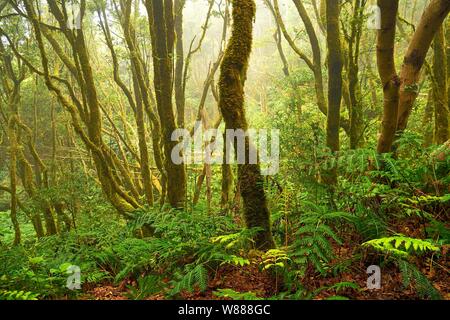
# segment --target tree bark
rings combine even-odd
[[[174,6],[175,12],[175,21],[176,43],[176,56],[175,77],[174,81],[175,87],[175,98],[177,113],[177,123],[179,128],[185,128],[185,96],[183,86],[184,55],[183,30],[183,12],[185,4],[185,0],[175,0]]]
[[[436,144],[444,144],[449,138],[449,121],[448,98],[447,60],[446,53],[446,45],[444,33],[444,28],[441,26],[436,34],[433,47],[434,51],[433,66],[432,68],[433,72],[434,95],[435,119],[435,136],[434,140]]]
[[[398,134],[401,134],[407,127],[408,119],[411,113],[413,106],[418,94],[418,83],[421,70],[425,61],[426,55],[437,32],[450,11],[450,1],[446,0],[432,0],[423,14],[420,22],[416,29],[405,56],[400,76],[401,81],[399,103],[399,109],[397,127]]]
[[[340,150],[340,141],[339,137],[340,121],[340,114],[342,95],[342,74],[343,64],[341,51],[340,30],[340,23],[339,19],[340,13],[340,1],[332,0],[327,0],[326,12],[327,20],[327,37],[328,59],[328,76],[329,80],[327,126],[327,145],[333,154]],[[329,184],[337,184],[337,168],[333,168],[331,171],[326,173],[325,181]]]
[[[219,85],[220,93],[220,100],[219,104],[227,129],[241,129],[247,132],[248,126],[244,106],[244,88],[249,58],[251,53],[253,38],[253,20],[255,16],[255,4],[253,0],[232,0],[233,31],[221,66],[221,72]],[[268,209],[266,197],[263,185],[263,180],[259,165],[251,164],[239,164],[238,169],[238,181],[244,204],[244,220],[248,228],[262,228],[255,237],[255,247],[264,250],[276,247],[271,232],[270,214]],[[249,154],[250,144],[247,137],[245,145],[246,154]]]
[[[164,163],[167,174],[167,193],[169,202],[173,208],[185,208],[186,184],[186,175],[184,165],[178,165],[173,162],[171,158],[172,151],[178,142],[171,140],[172,134],[177,128],[173,111],[172,91],[173,93],[173,59],[175,36],[173,5],[172,0],[146,0],[145,5],[149,16],[150,30],[152,41],[152,45],[154,69],[154,80],[158,113],[162,129],[162,140],[164,148]]]
[[[399,97],[400,80],[397,74],[394,60],[395,44],[396,25],[398,10],[398,0],[378,0],[378,5],[381,10],[381,28],[378,32],[377,41],[377,60],[378,70],[383,88],[384,103],[383,104],[383,116],[381,130],[378,142],[377,150],[380,154],[390,152],[394,139],[397,126],[398,107]]]

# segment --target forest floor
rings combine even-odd
[[[361,253],[360,242],[350,233],[342,246],[335,245],[336,260],[331,263],[338,263],[344,261],[353,261],[352,266],[336,276],[331,274],[324,277],[314,274],[313,270],[308,271],[301,284],[311,293],[321,288],[329,288],[338,283],[345,282],[351,282],[357,284],[360,289],[345,288],[337,293],[351,300],[415,300],[419,299],[417,292],[412,286],[404,288],[401,271],[394,264],[388,264],[382,267],[382,279],[381,290],[369,290],[366,284],[368,275],[366,273],[367,266],[376,259],[372,253],[367,251]],[[211,275],[207,290],[203,292],[197,291],[190,293],[184,292],[180,298],[187,300],[214,300],[223,299],[214,295],[215,290],[228,288],[238,292],[251,292],[262,298],[269,298],[274,296],[282,286],[281,280],[276,277],[273,272],[263,271],[258,267],[258,263],[253,263],[244,267],[228,265],[220,267],[215,273]],[[450,246],[443,246],[443,258],[437,259],[419,259],[415,261],[420,270],[440,293],[445,300],[450,300],[450,290],[449,279],[450,261],[449,256]],[[126,280],[117,286],[111,283],[104,283],[103,285],[91,288],[86,288],[86,294],[80,299],[91,300],[128,300],[128,293],[130,286],[136,286],[135,280]],[[409,236],[417,236],[421,229],[419,219],[413,220],[409,219],[396,224],[397,231]],[[336,289],[322,289],[313,299],[322,300],[336,295]],[[159,293],[147,298],[146,300],[166,300],[164,293]]]
[[[363,290],[346,289],[339,294],[353,300],[413,300],[418,299],[416,291],[412,288],[404,288],[402,282],[401,273],[397,268],[383,269],[382,286],[380,290],[370,290],[365,288],[367,277],[365,273],[365,268],[361,266],[360,268],[354,268],[353,272],[347,272],[335,277],[320,278],[310,277],[303,283],[307,288],[314,290],[323,287],[329,287],[337,283],[345,281],[357,283]],[[251,292],[255,293],[260,297],[269,298],[275,294],[277,285],[275,278],[266,272],[261,272],[256,266],[249,266],[245,267],[229,267],[219,270],[216,275],[208,285],[208,290],[204,292],[183,293],[182,298],[186,300],[215,300],[219,299],[212,293],[219,288],[230,288],[237,292]],[[116,286],[107,283],[101,286],[93,288],[86,293],[81,299],[90,300],[128,300],[127,295],[128,291],[124,285]],[[421,270],[439,291],[445,300],[450,300],[450,291],[448,287],[448,273],[433,269],[427,268],[425,265]],[[313,299],[322,300],[334,295],[333,291],[324,290]],[[161,293],[150,297],[146,300],[164,300],[165,296]],[[134,285],[134,281],[129,281],[126,285]]]

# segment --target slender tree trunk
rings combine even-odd
[[[229,206],[231,201],[231,194],[233,182],[233,173],[231,165],[225,161],[224,161],[222,165],[222,169],[221,192],[221,207],[226,210]],[[231,147],[226,145],[226,135],[224,132],[223,136],[224,146],[224,151],[223,149],[224,154],[226,154],[227,148]]]
[[[175,12],[175,21],[176,43],[176,53],[175,82],[175,98],[177,113],[177,123],[179,128],[184,128],[185,118],[185,98],[183,86],[184,55],[183,32],[183,11],[185,4],[185,0],[175,0],[174,6]]]
[[[173,93],[173,59],[175,36],[173,5],[172,0],[146,0],[145,4],[148,12],[152,41],[152,45],[154,68],[154,80],[158,112],[160,119],[162,130],[162,139],[164,147],[165,167],[167,174],[167,193],[169,202],[173,208],[185,208],[186,184],[186,175],[184,165],[178,165],[173,162],[171,158],[172,151],[176,146],[178,142],[171,139],[173,131],[177,128],[173,111],[172,91]]]
[[[350,39],[348,42],[348,84],[350,103],[350,148],[355,149],[361,146],[364,141],[364,124],[363,109],[359,84],[359,66],[361,38],[361,34],[364,20],[364,7],[361,0],[356,0],[354,3],[354,10],[351,22],[351,30]]]
[[[252,44],[253,21],[255,16],[255,4],[253,0],[232,0],[233,12],[233,28],[231,38],[227,47],[221,67],[221,72],[219,85],[220,93],[220,100],[219,104],[227,129],[241,129],[247,132],[248,126],[244,106],[244,86]],[[265,250],[275,247],[271,231],[270,213],[268,209],[263,180],[259,165],[251,164],[239,164],[238,169],[238,181],[244,204],[244,218],[247,228],[253,228],[258,227],[263,229],[255,237],[255,244],[257,248]],[[247,156],[251,146],[248,138],[246,138],[245,149]]]
[[[327,110],[327,102],[325,97],[323,80],[322,69],[322,62],[321,51],[319,41],[315,30],[311,20],[307,11],[303,4],[303,2],[299,0],[292,0],[305,26],[306,31],[310,42],[311,48],[313,55],[313,70],[315,82],[315,86],[317,101],[320,110]]]
[[[150,164],[147,144],[146,129],[144,118],[144,111],[141,92],[138,82],[136,72],[135,70],[133,73],[133,79],[134,89],[136,100],[136,123],[137,127],[138,137],[140,156],[140,169],[146,201],[149,206],[154,206],[154,201],[152,179],[152,174],[150,168]]]
[[[20,244],[21,240],[21,232],[20,227],[17,216],[17,173],[17,157],[16,159],[17,151],[17,136],[16,129],[17,125],[15,119],[16,115],[12,114],[9,121],[9,129],[10,151],[10,188],[11,192],[10,211],[10,217],[13,225],[14,231],[14,240],[13,244],[16,245]]]
[[[433,131],[434,105],[433,101],[434,91],[433,89],[430,89],[428,93],[427,103],[425,107],[423,121],[422,120],[422,125],[424,132],[424,145],[425,147],[429,147],[433,142],[433,135],[434,137]]]
[[[433,47],[434,51],[433,65],[434,101],[435,113],[434,111],[435,119],[435,137],[434,139],[436,144],[444,144],[449,138],[449,121],[448,98],[447,68],[446,45],[444,33],[444,28],[441,26],[436,34]]]
[[[340,150],[339,127],[340,129],[340,114],[342,95],[342,72],[343,66],[341,50],[340,33],[340,23],[339,19],[340,13],[340,1],[332,0],[327,0],[326,12],[327,18],[327,35],[329,84],[328,101],[327,130],[327,146],[334,154]],[[326,174],[326,182],[329,184],[337,184],[337,168],[335,168]]]

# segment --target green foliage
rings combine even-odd
[[[169,293],[170,296],[174,296],[184,291],[191,292],[198,288],[200,291],[204,291],[207,289],[208,277],[208,273],[204,265],[198,264],[200,265],[187,265],[183,273],[175,272],[175,278],[172,282],[173,288]]]
[[[403,284],[405,288],[411,285],[414,285],[417,291],[422,298],[430,298],[434,300],[442,299],[441,295],[436,289],[430,282],[423,273],[422,273],[412,264],[402,259],[397,261],[399,267],[402,275]]]
[[[338,283],[333,285],[326,288],[326,290],[332,290],[336,292],[338,294],[343,291],[347,289],[356,290],[361,290],[361,288],[356,283],[352,282],[340,282]]]
[[[34,293],[30,292],[18,291],[12,291],[0,290],[0,300],[38,300],[39,296],[39,294]]]
[[[272,249],[263,254],[262,259],[261,265],[263,266],[263,270],[266,270],[274,268],[284,268],[286,264],[286,262],[290,260],[286,251],[281,249]]]
[[[298,266],[298,276],[303,277],[308,266],[312,265],[316,271],[325,276],[327,269],[326,265],[334,256],[333,249],[330,240],[334,240],[338,244],[342,244],[341,240],[329,225],[330,221],[339,219],[346,221],[353,221],[354,217],[348,213],[342,212],[326,212],[327,209],[316,205],[312,203],[308,203],[309,210],[300,216],[298,228],[295,234],[295,240],[290,247],[290,257],[294,263]]]
[[[398,256],[403,257],[408,257],[412,253],[418,254],[430,251],[434,252],[439,251],[438,247],[429,241],[425,240],[411,238],[403,236],[392,236],[394,237],[389,237],[371,240],[363,244],[363,246],[370,246],[376,249],[386,253],[391,253]]]
[[[264,299],[257,297],[256,293],[250,292],[240,293],[235,291],[231,289],[219,289],[213,293],[216,297],[229,299],[234,300],[253,301],[258,300],[262,300]]]
[[[450,229],[442,222],[433,219],[430,223],[430,226],[426,228],[427,232],[432,236],[433,236],[433,239],[436,239],[436,242],[441,245],[446,245],[450,244]]]
[[[137,279],[137,287],[132,286],[128,286],[129,292],[128,290],[127,296],[129,299],[136,300],[142,300],[148,297],[158,293],[164,290],[164,286],[163,286],[161,277],[156,275],[147,275],[149,276],[144,276]]]

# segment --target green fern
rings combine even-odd
[[[284,268],[286,263],[290,260],[285,250],[279,249],[274,249],[267,251],[262,257],[263,261],[261,263],[262,267],[263,265],[263,270],[267,270],[273,268]]]
[[[183,274],[178,273],[175,275],[176,279],[172,281],[173,289],[169,293],[170,296],[174,296],[184,291],[193,292],[196,286],[201,292],[207,290],[208,280],[208,273],[204,265],[200,264],[195,266],[191,265],[186,266],[186,272]]]
[[[212,293],[219,298],[225,298],[235,300],[243,300],[247,301],[258,300],[262,300],[264,299],[258,297],[255,293],[251,292],[241,293],[235,291],[231,289],[220,289]]]
[[[333,240],[340,245],[342,243],[339,237],[327,223],[332,220],[341,219],[349,221],[353,221],[353,216],[344,212],[327,212],[325,208],[321,207],[309,202],[305,202],[312,210],[300,217],[300,225],[296,233],[296,239],[290,247],[290,258],[298,267],[298,276],[303,277],[309,264],[312,265],[316,270],[322,274],[327,273],[327,263],[335,257],[330,241]]]
[[[20,291],[10,291],[0,290],[0,300],[38,300],[39,294],[34,293],[30,292]]]
[[[411,238],[403,236],[395,236],[391,237],[387,237],[373,240],[363,243],[363,246],[370,246],[380,251],[393,254],[400,257],[408,257],[412,252],[417,253],[421,253],[429,251],[433,251],[434,252],[439,251],[439,247],[428,241],[419,239]]]
[[[150,276],[140,277],[137,281],[137,287],[128,286],[129,291],[127,297],[133,300],[141,300],[164,290],[160,276],[152,275],[148,275]]]
[[[408,262],[402,259],[398,259],[397,263],[402,274],[403,285],[405,288],[413,284],[418,293],[422,298],[429,298],[435,300],[442,299],[441,295],[437,289],[433,286],[423,273],[418,270],[415,266]]]

